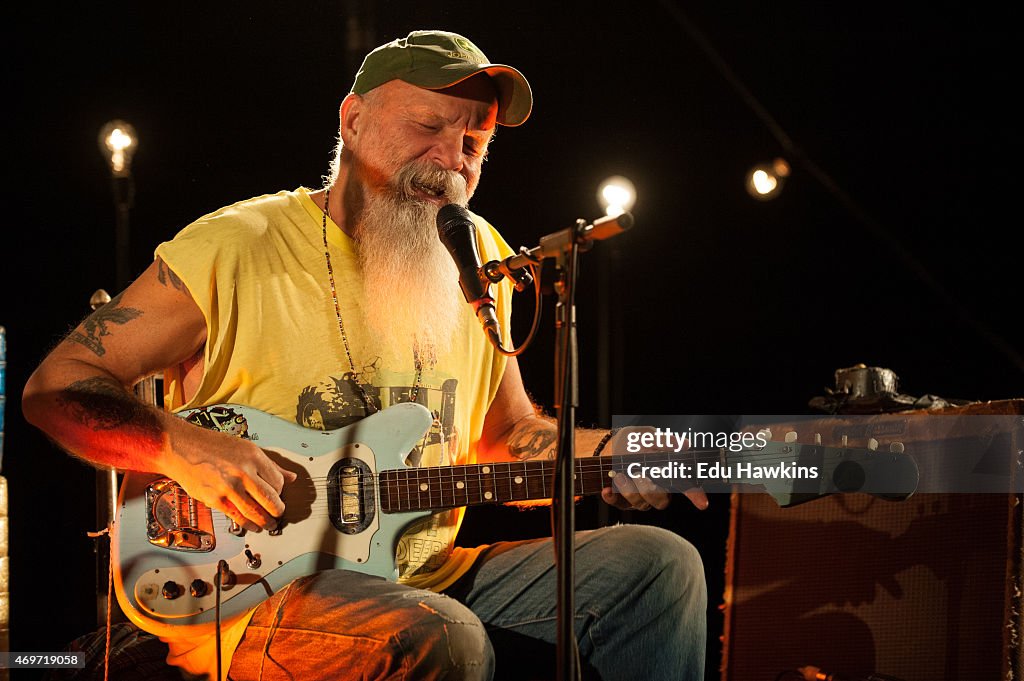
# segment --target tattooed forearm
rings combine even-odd
[[[125,426],[159,437],[161,430],[157,417],[129,393],[114,379],[105,377],[93,377],[74,382],[66,387],[57,398],[58,403],[65,409],[71,418],[95,431],[109,430]]]
[[[507,439],[508,452],[516,459],[525,460],[537,458],[554,459],[556,453],[557,429],[553,423],[539,419],[526,419],[515,426]]]
[[[121,293],[116,296],[88,317],[81,325],[81,331],[76,330],[69,335],[67,340],[81,344],[98,356],[103,356],[107,350],[103,347],[102,338],[111,334],[111,325],[123,325],[143,314],[141,310],[130,307],[120,307]]]
[[[161,259],[157,259],[157,276],[160,283],[165,286],[170,286],[179,291],[187,291],[185,284]]]

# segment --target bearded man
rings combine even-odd
[[[429,467],[553,456],[556,426],[538,414],[522,384],[517,364],[493,350],[459,292],[455,267],[437,237],[435,218],[440,206],[470,201],[496,125],[518,126],[532,111],[532,94],[525,78],[513,67],[492,64],[469,39],[446,31],[416,31],[369,53],[340,109],[339,143],[328,181],[322,190],[299,189],[249,199],[205,216],[156,249],[154,263],[120,295],[85,321],[46,358],[25,387],[24,414],[73,454],[98,465],[163,474],[249,533],[273,530],[285,513],[284,491],[297,477],[253,441],[194,426],[172,412],[218,404],[241,404],[321,430],[345,426],[400,402],[419,402],[432,412],[434,424],[406,463]],[[397,583],[351,570],[327,570],[301,577],[222,625],[223,671],[233,679],[346,678],[485,679],[552,675],[550,660],[531,670],[517,654],[524,644],[553,648],[556,634],[555,574],[551,540],[496,544],[470,549],[453,546],[462,510],[439,512],[409,527],[396,546]],[[640,526],[580,532],[576,540],[576,625],[583,668],[605,679],[703,679],[706,595],[700,559],[693,547],[671,532]],[[212,633],[162,633],[172,663],[191,673],[215,676],[217,655]],[[669,499],[661,489],[627,484],[602,496],[619,508],[664,508]],[[125,388],[163,370],[166,412],[141,403]],[[513,252],[489,223],[473,215],[484,259],[500,259]],[[496,286],[496,310],[507,331],[511,291],[508,283]],[[578,430],[577,448],[589,456],[606,433]],[[695,505],[707,506],[702,492],[688,494]]]

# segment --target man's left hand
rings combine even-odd
[[[634,478],[625,474],[615,476],[613,485],[604,488],[601,493],[602,499],[610,505],[623,510],[636,510],[645,511],[654,508],[660,510],[667,508],[671,499],[670,493],[647,478]],[[706,494],[702,488],[695,486],[689,488],[683,493],[697,509],[703,510],[708,507],[709,501]],[[601,452],[603,456],[622,454],[625,450],[623,439],[626,433],[620,431],[613,436]]]

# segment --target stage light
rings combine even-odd
[[[607,216],[615,217],[629,211],[636,202],[636,190],[634,185],[628,178],[621,176],[613,176],[606,179],[600,184],[597,194],[598,201]]]
[[[769,200],[774,198],[780,193],[786,179],[790,173],[790,166],[783,158],[777,158],[770,164],[760,164],[753,167],[749,172],[746,179],[746,187],[749,194],[757,200]]]
[[[106,159],[114,177],[129,177],[132,158],[138,144],[138,138],[132,125],[120,120],[113,120],[104,125],[100,132],[99,139],[100,148]]]

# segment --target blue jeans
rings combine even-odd
[[[232,679],[411,679],[524,679],[555,678],[556,576],[551,539],[494,544],[485,551],[472,570],[442,595],[344,571],[326,571],[298,580],[258,608],[230,665]],[[701,559],[693,546],[675,534],[658,528],[638,525],[610,527],[576,534],[575,625],[583,674],[603,681],[636,680],[703,680],[706,633],[706,590]]]

